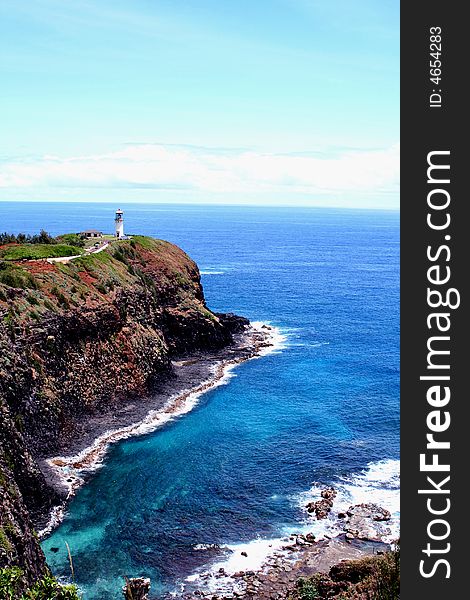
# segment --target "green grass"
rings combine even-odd
[[[12,261],[25,259],[32,260],[36,260],[48,258],[56,258],[77,255],[81,254],[82,251],[79,247],[66,244],[16,244],[0,249],[0,259]]]
[[[138,235],[133,235],[131,240],[140,245],[144,248],[147,249],[154,249],[158,241],[150,237]],[[123,242],[126,243],[126,241]],[[129,244],[131,243],[130,241]]]
[[[75,233],[69,233],[60,235],[55,239],[62,244],[66,244],[83,248],[85,245],[85,241],[79,234]]]
[[[28,590],[21,592],[24,588],[23,577],[23,570],[15,566],[0,569],[0,598],[3,600],[81,600],[75,585],[60,585],[52,575],[45,575],[42,579],[38,581]]]
[[[78,268],[82,267],[88,270],[92,269],[101,265],[107,265],[112,264],[112,258],[106,250],[99,253],[94,254],[90,254],[84,255],[77,259],[73,261],[73,266]],[[68,267],[70,268],[71,264],[69,262]]]
[[[0,261],[0,283],[1,283],[9,287],[27,289],[38,289],[38,285],[33,275],[19,266]]]
[[[12,551],[12,546],[3,528],[4,527],[0,527],[0,547],[7,553],[8,553]]]

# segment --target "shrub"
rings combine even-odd
[[[128,259],[126,257],[120,248],[116,248],[115,253],[114,251],[113,257],[117,260],[125,264],[125,265],[129,265]]]
[[[3,600],[81,600],[75,585],[61,585],[52,575],[48,574],[38,581],[28,590],[21,592],[24,588],[23,575],[23,570],[15,566],[0,569],[0,598]]]
[[[58,303],[68,309],[70,305],[69,301],[61,291],[55,286],[54,285],[51,289],[51,293],[57,297]]]
[[[12,548],[10,541],[3,528],[4,527],[0,527],[0,547],[7,553],[11,552]]]
[[[398,600],[400,596],[400,553],[398,549],[381,555],[369,556],[361,559],[346,561],[332,567],[328,574],[320,573],[308,578],[298,580],[291,600],[325,600],[333,597],[339,600],[355,600],[362,598],[372,600]]]
[[[23,233],[20,233],[16,235],[11,233],[6,232],[0,233],[0,245],[7,244],[15,243],[24,244],[26,243],[31,244],[56,244],[57,240],[49,235],[46,231],[42,229],[39,234],[32,235]]]
[[[8,314],[3,318],[3,321],[9,332],[12,339],[15,339],[15,328],[17,324],[14,312],[13,312],[10,307]]]
[[[15,288],[28,289],[38,289],[38,285],[33,275],[24,269],[15,265],[11,265],[5,262],[0,261],[0,283]]]
[[[17,593],[20,586],[23,573],[19,567],[0,568],[0,598],[7,600],[17,600]]]
[[[105,294],[107,293],[107,289],[106,288],[102,283],[97,283],[95,287],[101,294]]]
[[[14,420],[15,426],[18,431],[22,432],[24,428],[24,417],[19,413],[17,413],[14,418]]]
[[[54,305],[47,299],[45,299],[44,302],[44,306],[49,310],[54,310]]]
[[[301,578],[297,583],[297,589],[299,600],[315,600],[320,599],[319,593],[315,585],[312,580],[306,579]]]
[[[64,586],[58,583],[54,577],[50,575],[47,575],[39,581],[28,591],[26,593],[21,600],[79,600],[76,585],[66,585]]]
[[[65,234],[58,236],[57,240],[61,243],[67,244],[81,248],[85,246],[85,241],[79,234],[75,233],[68,233],[70,234]]]

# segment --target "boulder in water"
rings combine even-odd
[[[126,577],[126,584],[123,588],[123,593],[125,600],[148,600],[148,596],[150,589],[150,579],[146,578],[135,578],[127,579]]]
[[[375,504],[359,504],[349,508],[347,512],[348,519],[344,526],[344,530],[348,539],[358,538],[363,540],[368,539],[370,540],[381,541],[391,533],[389,528],[385,527],[381,522],[390,520],[391,516],[389,511]]]
[[[310,513],[315,513],[316,517],[318,520],[326,518],[331,510],[335,498],[337,493],[335,489],[331,487],[327,487],[321,491],[321,500],[311,502],[306,505],[307,511]]]

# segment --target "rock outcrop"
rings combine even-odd
[[[366,576],[371,570],[367,568],[372,554],[375,559],[378,552],[382,557],[389,549],[387,545],[379,542],[348,542],[343,534],[333,538],[315,541],[310,534],[292,536],[296,542],[284,548],[290,550],[289,554],[274,553],[258,571],[241,571],[231,574],[222,569],[217,572],[210,572],[200,575],[195,589],[189,589],[176,597],[181,600],[198,600],[202,598],[213,600],[299,600],[309,598],[330,598],[338,595],[329,595],[329,591],[341,592],[341,587],[345,590],[349,586],[341,586],[338,591],[326,573],[338,582],[350,581],[354,573],[365,571]],[[300,584],[313,577],[312,583],[323,585],[305,586],[302,594]],[[347,596],[353,598],[380,597],[375,595],[359,596]],[[325,591],[325,595],[316,592]],[[355,582],[362,578],[357,576]]]
[[[347,539],[354,539],[380,541],[389,536],[392,531],[382,523],[390,520],[391,516],[389,511],[375,504],[359,504],[349,508],[346,514],[348,518],[344,526]]]
[[[62,264],[50,264],[44,261],[0,262],[0,567],[18,565],[24,570],[26,583],[31,584],[48,570],[32,524],[59,500],[58,493],[46,480],[39,466],[42,458],[59,452],[65,440],[72,440],[77,431],[77,424],[133,398],[137,402],[157,389],[162,382],[172,376],[172,359],[177,356],[224,347],[232,342],[232,334],[245,328],[248,320],[232,315],[215,314],[206,307],[197,266],[182,250],[167,242],[136,236],[131,240],[112,243],[105,251]]]
[[[125,600],[147,600],[150,589],[151,584],[150,579],[146,578],[134,578],[126,580],[126,584],[123,588],[123,593]]]
[[[334,500],[337,494],[336,490],[332,487],[328,487],[321,491],[321,499],[316,501],[309,502],[306,506],[307,512],[315,514],[318,520],[326,518],[330,512],[333,506]]]

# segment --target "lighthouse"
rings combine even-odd
[[[116,210],[115,219],[115,237],[119,239],[120,238],[125,238],[124,231],[123,212],[120,208]]]

